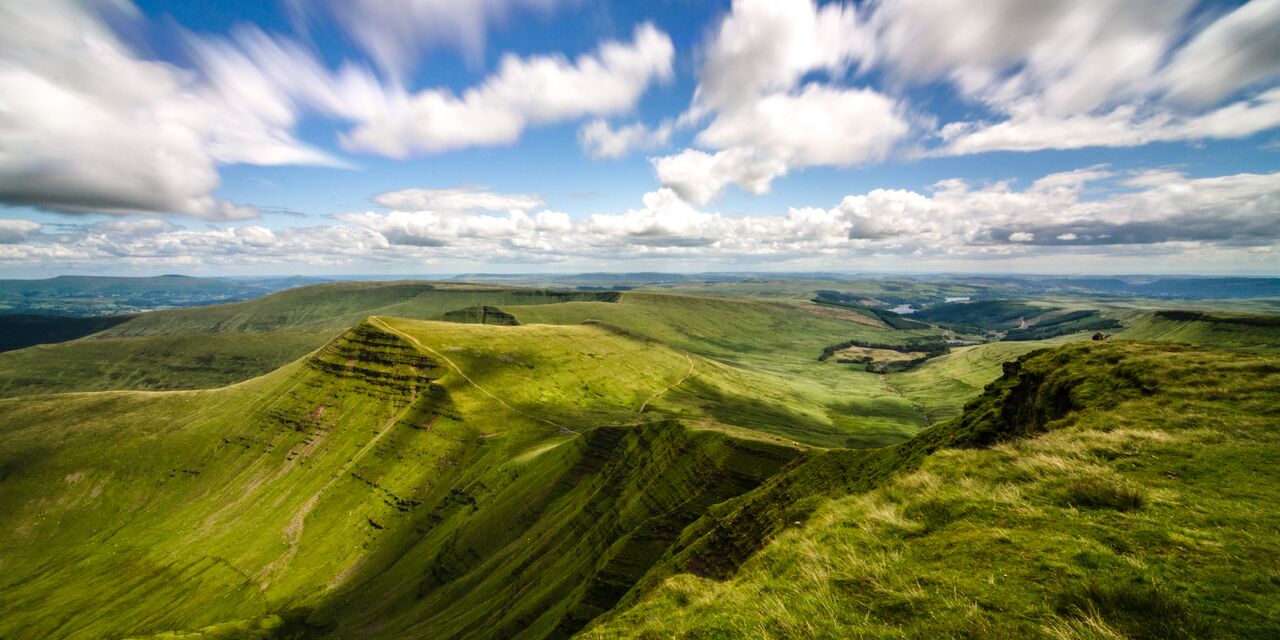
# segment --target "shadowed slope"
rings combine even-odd
[[[7,604],[0,634],[8,638],[93,638],[209,628],[209,634],[296,636],[337,633],[373,636],[560,637],[571,633],[608,608],[657,560],[678,533],[709,506],[754,488],[797,453],[761,437],[736,439],[719,430],[689,430],[652,412],[637,413],[644,400],[688,373],[685,355],[596,327],[500,327],[386,319],[358,325],[314,354],[267,376],[220,390],[188,392],[106,392],[0,401],[0,506],[10,517],[0,524],[0,536],[13,542],[1,554],[0,596]]]
[[[1093,638],[1274,637],[1280,630],[1274,613],[1280,606],[1271,560],[1280,553],[1280,494],[1271,471],[1280,458],[1280,362],[1270,357],[1166,344],[1117,342],[1073,345],[1026,355],[965,408],[963,417],[923,432],[907,443],[878,451],[832,452],[810,457],[754,491],[721,505],[686,530],[669,556],[588,637],[1020,637]]]

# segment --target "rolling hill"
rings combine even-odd
[[[688,428],[639,408],[689,373],[686,356],[597,327],[501,327],[374,319],[357,326],[315,353],[266,376],[219,390],[179,392],[114,392],[49,396],[0,402],[6,541],[3,599],[24,615],[3,617],[3,637],[95,637],[148,634],[229,622],[240,630],[277,619],[309,629],[376,629],[386,638],[414,631],[448,635],[484,628],[489,637],[504,637],[503,629],[527,628],[531,637],[565,635],[609,607],[674,535],[706,508],[755,486],[803,450],[769,436],[731,437],[721,430]]]
[[[635,605],[612,611],[583,635],[588,638],[679,637],[825,637],[1268,638],[1280,633],[1280,600],[1273,560],[1280,552],[1277,486],[1268,479],[1280,455],[1280,360],[1264,356],[1165,344],[1119,342],[1069,346],[1024,357],[955,420],[927,430],[911,441],[887,450],[851,452],[820,470],[794,469],[695,523],[705,542],[669,555]],[[737,548],[728,532],[764,523],[775,534],[758,550]],[[802,509],[791,506],[805,496],[822,495]],[[732,560],[728,570],[707,558]]]
[[[907,371],[879,374],[821,357],[830,346],[855,341],[908,348],[938,334],[880,326],[814,311],[802,301],[636,292],[570,292],[424,283],[339,283],[296,289],[244,303],[146,314],[69,342],[0,353],[0,362],[33,393],[0,402],[0,603],[0,638],[141,638],[668,637],[1186,637],[1217,630],[1230,637],[1270,637],[1280,600],[1266,559],[1277,555],[1278,493],[1266,477],[1280,457],[1280,371],[1266,316],[1157,312],[1139,316],[1125,334],[1156,341],[1087,341],[1088,334],[955,348]]]
[[[428,319],[442,317],[445,313],[481,304],[521,305],[570,300],[610,300],[619,295],[611,292],[565,292],[423,282],[340,282],[301,287],[243,302],[157,312],[99,320],[101,330],[88,333],[80,327],[89,321],[54,320],[59,328],[70,322],[80,322],[63,334],[79,340],[0,354],[0,397],[46,392],[122,389],[143,390],[210,388],[265,374],[305,354],[369,315],[381,314]]]

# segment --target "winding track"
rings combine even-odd
[[[694,373],[695,368],[695,364],[690,355],[686,352],[685,355],[689,363],[689,370],[678,380],[674,383],[655,392],[644,401],[638,411],[638,413],[644,413],[651,402],[671,389],[680,385]]]

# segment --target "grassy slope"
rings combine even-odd
[[[1280,350],[1280,316],[1276,315],[1165,311],[1147,315],[1117,336],[1124,339],[1169,341],[1211,345],[1229,348],[1256,350]]]
[[[81,391],[119,389],[183,389],[216,387],[267,373],[311,351],[368,315],[380,314],[429,319],[441,317],[446,312],[482,304],[511,305],[544,303],[561,299],[589,299],[609,294],[569,292],[565,293],[465,285],[410,282],[343,282],[297,288],[246,302],[141,314],[81,340],[0,354],[0,397],[57,391]]]
[[[999,376],[1003,362],[1038,349],[1091,339],[1089,332],[1030,342],[998,342],[954,349],[951,354],[935,359],[912,371],[888,375],[885,381],[919,406],[936,423],[958,416],[966,402],[978,394],[984,386]],[[1275,315],[1206,313],[1194,318],[1186,317],[1186,312],[1146,312],[1129,317],[1130,327],[1116,335],[1114,339],[1181,342],[1220,348],[1271,351],[1280,350],[1280,322]]]
[[[65,391],[90,391],[119,389],[146,390],[213,388],[246,379],[283,365],[316,348],[333,337],[334,331],[277,331],[264,333],[203,333],[122,338],[94,338],[65,343],[36,346],[0,355],[0,398]]]
[[[959,415],[965,403],[979,394],[985,386],[1000,376],[1003,363],[1035,350],[1089,339],[1089,334],[1075,334],[1042,341],[1026,342],[996,342],[956,348],[950,353],[931,360],[911,371],[889,374],[886,378],[886,383],[920,406],[933,423],[943,422]]]
[[[679,572],[586,635],[599,638],[984,637],[1123,638],[1227,637],[1270,638],[1280,634],[1280,601],[1274,558],[1280,557],[1280,490],[1270,479],[1280,458],[1280,362],[1275,357],[1162,344],[1120,342],[1077,345],[1032,356],[967,409],[964,419],[928,430],[910,443],[876,453],[876,461],[846,461],[845,491],[828,489],[832,475],[810,474],[808,494],[828,493],[808,517],[783,513],[801,482],[771,481],[701,527],[706,543],[674,565]],[[719,558],[711,551],[734,548],[724,532],[771,518],[797,521],[720,582],[697,575],[717,575],[714,564],[690,562],[690,558]],[[872,470],[887,467],[901,470],[888,478]]]
[[[797,453],[766,438],[731,438],[719,429],[690,430],[663,419],[662,410],[638,414],[640,404],[687,374],[686,355],[598,327],[497,327],[386,319],[362,325],[316,354],[271,374],[224,389],[186,392],[116,392],[46,396],[0,402],[0,540],[0,599],[7,603],[0,633],[5,638],[91,638],[205,628],[207,637],[246,637],[252,630],[274,638],[333,631],[343,636],[565,636],[607,609],[658,559],[673,537],[710,505],[750,490]]]
[[[984,345],[937,361],[937,370],[912,383],[817,361],[810,349],[853,337],[884,339],[885,330],[797,312],[792,305],[629,293],[619,304],[571,303],[511,309],[523,321],[560,323],[502,327],[381,318],[309,358],[231,388],[199,392],[74,394],[0,401],[0,509],[12,516],[1,523],[0,598],[22,615],[0,617],[0,637],[91,637],[202,629],[194,637],[410,636],[555,637],[571,633],[618,603],[642,605],[600,629],[600,634],[838,635],[1022,634],[1083,624],[1070,607],[1098,609],[1094,622],[1124,629],[1133,607],[1193,608],[1183,588],[1226,589],[1225,569],[1180,575],[1158,552],[1183,554],[1190,535],[1199,565],[1230,566],[1226,550],[1251,557],[1276,550],[1242,542],[1274,525],[1253,503],[1275,497],[1272,488],[1214,476],[1228,456],[1240,456],[1245,474],[1277,461],[1265,420],[1275,421],[1275,359],[1162,345],[1085,344],[1059,358],[1039,356],[973,406],[965,418],[886,450],[824,451],[795,445],[901,440],[920,420],[903,391],[930,411],[953,411],[965,385],[988,379],[1025,343]],[[1057,504],[1065,499],[1132,501],[1132,488],[1151,481],[1126,465],[1167,459],[1175,476],[1198,482],[1187,500],[1153,489],[1138,496],[1143,505],[1099,524],[1077,518],[1101,512]],[[1051,451],[1032,447],[1075,432],[1074,420],[1105,422],[1107,396],[1118,401],[1119,430],[1168,431],[1168,437]],[[1238,535],[1179,527],[1186,503],[1215,493],[1255,501],[1224,517],[1222,501],[1194,518],[1226,518]],[[928,456],[953,434],[976,446],[1012,429],[1046,424],[1065,428],[1033,440]],[[1008,589],[984,587],[989,549],[1015,543]],[[956,594],[934,618],[915,615],[935,585]],[[1066,558],[1039,567],[1059,581],[1036,593],[1029,558]],[[1177,429],[1212,430],[1240,418],[1242,430],[1180,441]],[[1185,620],[1248,614],[1216,600]],[[1100,529],[1121,541],[1111,556],[1093,556]],[[1059,475],[1020,479],[1044,454],[1063,459],[1041,464]],[[950,569],[939,557],[963,549],[970,569]],[[925,381],[945,377],[958,385],[931,397]],[[1141,573],[1130,594],[1105,586]],[[1081,410],[1060,423],[1063,394]],[[898,501],[885,529],[877,519],[889,499]],[[894,573],[859,574],[862,558]],[[874,418],[898,430],[876,435]],[[688,573],[731,579],[713,584]],[[874,416],[868,406],[903,412]],[[1042,524],[1059,537],[1036,537]]]
[[[924,418],[910,402],[882,384],[877,376],[850,365],[816,361],[823,348],[832,344],[857,339],[896,344],[927,332],[896,331],[839,318],[805,312],[795,304],[744,299],[629,292],[616,304],[576,303],[508,308],[523,323],[571,324],[587,321],[602,322],[708,359],[734,384],[726,386],[695,379],[686,389],[701,398],[713,398],[737,389],[750,389],[768,402],[716,403],[725,410],[717,418],[724,423],[761,425],[761,411],[769,405],[789,408],[796,421],[810,423],[793,431],[796,440],[826,446],[875,446],[900,441],[924,426]]]

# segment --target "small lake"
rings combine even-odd
[[[890,311],[897,314],[904,315],[915,313],[918,310],[913,308],[910,304],[902,304],[890,309]]]

